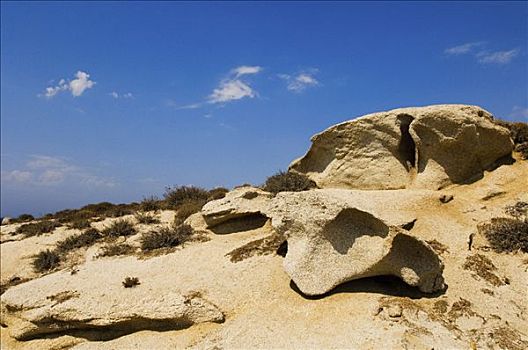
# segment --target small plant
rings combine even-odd
[[[513,205],[505,207],[505,212],[514,217],[519,218],[522,216],[526,216],[528,212],[528,202],[519,201]]]
[[[17,234],[21,234],[27,237],[37,236],[42,234],[51,232],[57,227],[62,226],[58,223],[50,220],[45,220],[33,223],[24,224],[17,228],[15,232]]]
[[[39,252],[34,258],[32,264],[35,271],[40,273],[49,271],[57,267],[60,263],[60,255],[55,251],[47,249],[47,250]]]
[[[316,187],[315,183],[311,180],[305,175],[296,173],[280,171],[272,176],[268,177],[263,187],[264,190],[275,194],[281,192],[286,191],[290,191],[295,192],[308,190]]]
[[[21,214],[16,218],[12,220],[14,223],[18,223],[30,221],[34,220],[34,217],[30,214]]]
[[[228,189],[221,187],[217,187],[219,188],[215,188],[209,191],[209,196],[207,199],[207,201],[217,200],[225,197],[225,196],[229,191]]]
[[[478,227],[479,232],[485,236],[493,250],[497,252],[511,252],[519,250],[524,252],[528,252],[528,219],[502,218],[493,218],[491,222],[480,225]]]
[[[175,187],[167,187],[164,196],[165,201],[168,208],[176,208],[180,205],[186,202],[193,201],[206,201],[209,197],[209,192],[203,188],[192,186],[179,186]]]
[[[93,245],[96,241],[102,237],[99,231],[93,228],[91,228],[82,233],[77,235],[73,235],[57,243],[56,249],[59,253],[64,254],[76,249]]]
[[[108,244],[104,246],[101,249],[101,253],[97,255],[99,256],[97,257],[105,257],[116,256],[129,255],[134,253],[135,252],[135,248],[134,247],[130,245],[125,243],[121,244],[114,243],[112,244]]]
[[[134,224],[127,220],[119,219],[112,222],[110,226],[106,227],[102,230],[103,235],[111,237],[128,236],[134,235],[137,232],[134,226]]]
[[[149,251],[162,248],[168,248],[177,246],[182,244],[190,239],[194,232],[191,226],[183,224],[178,226],[174,225],[170,227],[163,227],[158,230],[149,232],[145,234],[143,234],[140,240],[141,244],[141,249],[144,251]]]
[[[130,288],[140,285],[139,279],[136,277],[126,277],[124,281],[122,283],[125,288]]]
[[[144,212],[153,211],[155,211],[161,209],[161,201],[155,196],[151,196],[149,197],[145,197],[141,202],[139,205],[140,210]]]
[[[184,224],[183,223],[188,217],[195,213],[199,212],[205,203],[204,201],[191,201],[181,204],[176,212],[174,220],[175,224],[176,225]]]
[[[91,227],[90,221],[87,219],[83,219],[79,218],[72,221],[68,224],[69,227],[73,229],[78,229],[80,230]]]
[[[527,158],[528,160],[528,142],[524,142],[515,146],[515,151],[520,153],[522,159],[526,160]]]
[[[160,220],[154,216],[150,214],[143,212],[137,212],[134,216],[138,223],[143,224],[156,224],[160,223]]]

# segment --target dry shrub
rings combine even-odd
[[[127,220],[123,219],[119,219],[112,222],[109,227],[105,227],[102,231],[103,235],[110,237],[129,236],[136,234],[137,230],[135,229],[134,224]]]
[[[51,232],[57,227],[62,226],[58,223],[50,220],[45,220],[33,223],[24,224],[17,228],[15,232],[17,234],[21,234],[27,237],[37,236],[42,234]]]
[[[500,253],[505,252],[513,252],[519,250],[523,252],[528,252],[528,219],[504,218],[494,218],[489,222],[478,226],[479,233],[485,236],[493,250]]]
[[[296,173],[279,171],[279,172],[267,178],[266,183],[262,186],[263,190],[270,192],[275,194],[280,192],[287,191],[295,192],[308,190],[316,187],[315,183],[306,176],[307,175]]]
[[[124,243],[120,244],[116,243],[111,243],[113,244],[108,244],[104,246],[101,248],[101,252],[96,256],[101,257],[119,256],[132,254],[135,252],[135,248],[129,244]]]
[[[143,224],[156,224],[160,223],[160,220],[156,217],[153,215],[143,212],[137,212],[134,216],[138,223]]]
[[[194,232],[191,226],[183,224],[184,225],[173,225],[169,227],[163,227],[157,230],[143,234],[140,240],[141,244],[141,249],[144,251],[149,251],[157,249],[175,247],[181,245],[190,239]]]
[[[154,196],[149,196],[151,197],[146,197],[141,201],[139,205],[139,209],[144,212],[153,211],[155,211],[161,209],[162,205],[162,204],[158,197]]]
[[[179,206],[175,214],[175,218],[174,219],[175,225],[178,225],[183,224],[186,219],[193,214],[199,212],[205,203],[205,201],[191,201],[184,203]]]
[[[60,263],[60,255],[55,251],[47,249],[47,250],[39,252],[36,256],[35,254],[32,264],[35,271],[40,273],[49,271],[57,267]]]
[[[124,281],[122,283],[125,289],[126,288],[130,288],[140,285],[139,279],[136,277],[126,277]]]
[[[167,187],[164,196],[165,202],[167,207],[170,208],[175,209],[182,204],[186,202],[197,202],[202,201],[205,203],[209,197],[209,191],[206,190],[200,187],[192,186],[177,186],[175,187]]]
[[[209,191],[209,196],[207,199],[207,201],[209,201],[221,199],[225,197],[225,196],[229,191],[228,189],[221,187],[217,188],[215,188]]]
[[[469,270],[473,272],[478,276],[491,284],[495,286],[500,286],[506,283],[494,273],[497,269],[490,259],[483,255],[479,254],[475,254],[467,257],[465,262],[463,266],[464,269]]]
[[[79,230],[92,227],[91,226],[90,221],[87,219],[75,219],[68,224],[68,228],[69,227],[73,229],[79,229]]]
[[[94,243],[102,237],[101,233],[97,229],[91,228],[80,234],[70,236],[63,240],[57,243],[56,249],[58,253],[62,254],[66,254],[71,251],[77,249],[93,245]]]

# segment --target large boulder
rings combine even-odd
[[[278,194],[267,212],[272,218],[272,224],[279,234],[287,239],[288,249],[284,262],[284,268],[301,291],[308,295],[320,295],[345,282],[361,278],[382,275],[393,275],[400,278],[409,285],[414,286],[427,293],[438,291],[444,288],[442,273],[443,265],[438,256],[427,243],[403,230],[399,226],[410,219],[408,214],[393,215],[392,206],[398,205],[398,201],[388,205],[384,220],[365,210],[368,205],[361,204],[368,196],[343,193],[343,190],[319,190],[306,192]],[[374,197],[380,197],[379,191]]]
[[[469,182],[482,176],[484,171],[492,167],[503,158],[511,155],[513,145],[507,129],[497,125],[490,113],[476,106],[458,105],[435,105],[426,107],[402,108],[368,115],[336,125],[312,137],[312,145],[307,154],[290,165],[290,170],[305,174],[321,188],[385,189],[421,188],[438,189],[451,184]]]

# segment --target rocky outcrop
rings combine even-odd
[[[156,330],[181,329],[202,322],[224,322],[224,315],[218,308],[197,294],[182,295],[174,292],[161,294],[153,293],[141,285],[127,289],[117,285],[116,289],[94,286],[76,289],[65,289],[68,274],[61,272],[11,288],[1,297],[2,323],[7,327],[11,336],[19,340],[29,339],[51,333],[58,333],[70,331],[99,330],[110,332],[120,332],[124,334],[144,329]]]
[[[443,265],[436,253],[431,249],[427,243],[394,225],[406,221],[405,217],[391,217],[389,208],[386,222],[368,212],[351,205],[354,200],[347,201],[338,197],[343,191],[318,190],[309,192],[279,195],[270,207],[269,214],[272,218],[272,223],[279,235],[286,237],[288,244],[288,251],[284,260],[284,268],[301,291],[308,295],[320,295],[345,282],[361,278],[382,275],[395,275],[408,284],[428,293],[438,291],[444,288],[442,273]]]
[[[262,214],[265,212],[272,197],[270,193],[254,187],[248,186],[236,188],[225,195],[225,198],[209,202],[202,208],[202,215],[209,228],[219,225],[230,220],[251,216]]]
[[[290,165],[290,170],[305,174],[321,188],[386,189],[420,188],[437,189],[452,184],[469,182],[482,176],[484,171],[495,165],[498,160],[511,155],[513,145],[507,129],[495,124],[490,113],[476,106],[458,105],[438,105],[425,107],[395,109],[390,111],[371,114],[336,125],[312,137],[312,145],[307,154]]]

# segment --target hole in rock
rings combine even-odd
[[[334,294],[347,293],[369,293],[380,294],[389,296],[408,297],[412,299],[431,298],[435,298],[445,293],[447,289],[447,284],[444,290],[434,293],[425,293],[420,291],[419,288],[408,285],[399,278],[391,275],[378,276],[368,277],[350,281],[339,285],[332,290],[322,295],[313,296],[304,294],[291,279],[290,284],[290,288],[292,289],[302,297],[308,300],[319,300]]]
[[[401,135],[400,140],[398,146],[398,150],[400,157],[400,161],[405,167],[408,171],[416,166],[416,146],[414,141],[409,131],[409,127],[411,123],[414,119],[412,116],[406,114],[402,114],[397,117],[399,124]]]
[[[252,213],[245,215],[241,216],[228,220],[213,227],[210,229],[216,234],[227,234],[252,230],[257,229],[262,227],[267,223],[268,217],[260,213]]]

